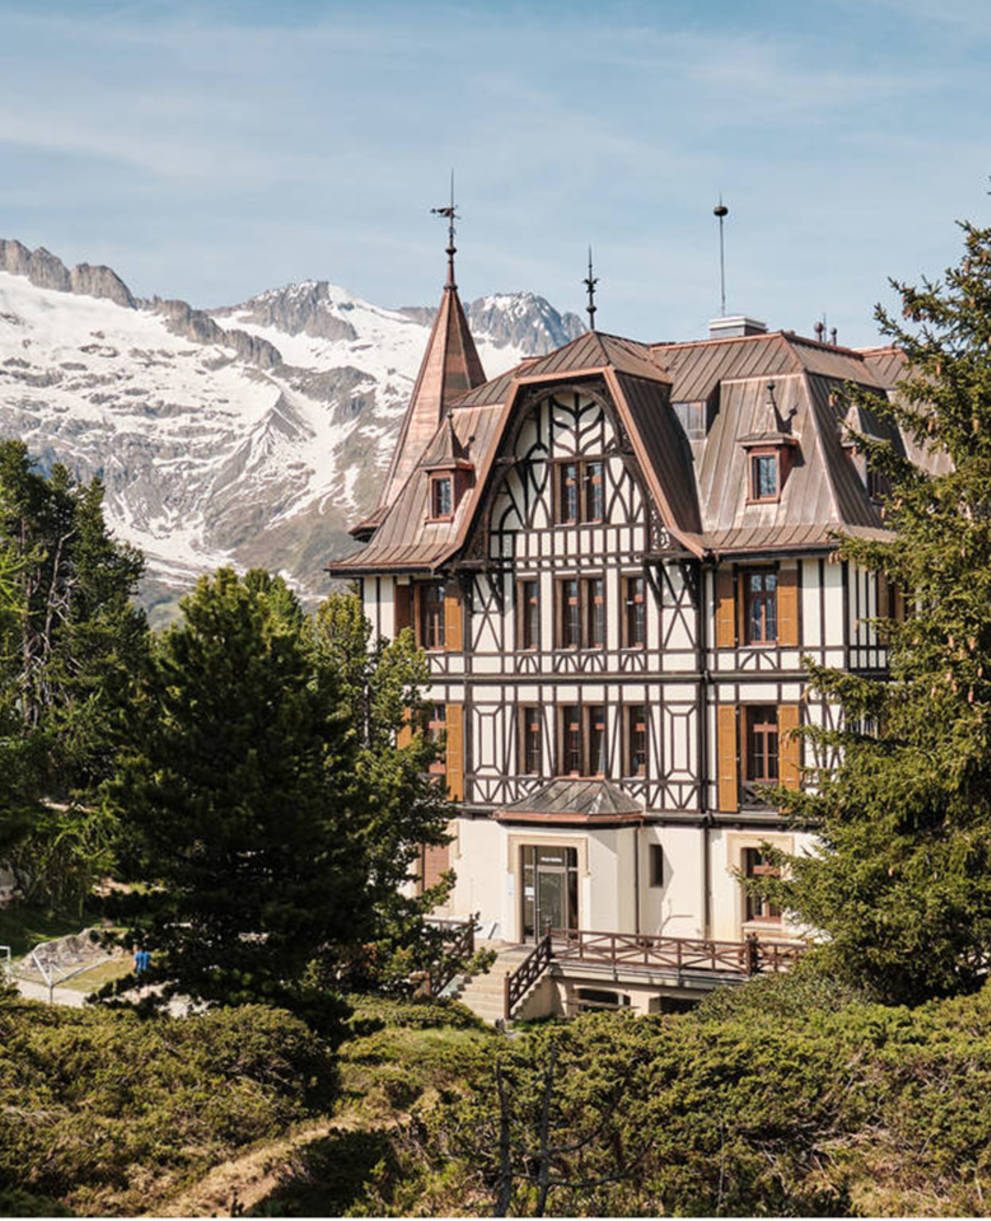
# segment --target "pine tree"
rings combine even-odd
[[[354,832],[350,801],[355,747],[336,673],[315,667],[309,628],[296,600],[281,580],[256,571],[242,577],[223,569],[212,578],[203,577],[182,603],[183,620],[163,635],[142,694],[142,713],[133,748],[124,756],[111,795],[131,848],[123,855],[131,876],[144,883],[119,904],[136,940],[152,953],[152,977],[167,981],[166,996],[177,992],[218,1003],[264,1002],[284,1005],[326,1024],[338,1012],[329,993],[341,963],[352,956],[371,928],[363,843]]]
[[[426,732],[426,710],[421,693],[429,678],[426,661],[407,628],[391,641],[371,640],[372,629],[355,594],[334,594],[319,607],[315,620],[314,639],[318,666],[339,680],[356,749],[349,798],[354,813],[353,828],[361,837],[367,856],[367,886],[374,917],[372,954],[354,965],[353,985],[404,986],[414,973],[427,967],[444,953],[441,932],[425,924],[425,918],[449,893],[452,878],[424,891],[415,885],[423,846],[448,843],[447,827],[452,812],[441,780],[429,772],[440,747]]]
[[[820,762],[839,752],[837,766],[812,768],[806,793],[776,796],[798,822],[816,829],[821,847],[817,855],[787,858],[784,877],[763,887],[824,938],[816,953],[825,969],[889,1002],[911,1002],[978,988],[991,963],[991,230],[964,224],[965,254],[940,283],[924,280],[919,287],[892,281],[902,300],[903,321],[877,307],[880,329],[905,354],[905,375],[892,402],[851,389],[850,397],[898,423],[921,463],[873,438],[856,437],[871,463],[891,482],[883,513],[894,535],[890,541],[843,540],[838,556],[878,574],[905,593],[907,617],[876,622],[888,643],[889,681],[811,667],[811,687],[841,708],[840,729],[805,728],[804,732]]]

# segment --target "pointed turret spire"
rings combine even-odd
[[[457,290],[454,273],[456,207],[454,199],[452,170],[450,204],[430,211],[448,220],[447,275],[442,297],[419,372],[400,432],[387,479],[382,504],[389,505],[424,453],[454,399],[483,383],[486,379]]]

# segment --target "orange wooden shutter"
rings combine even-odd
[[[734,578],[731,569],[718,570],[716,577],[716,648],[730,648],[736,645],[736,616]]]
[[[464,751],[463,728],[463,706],[459,704],[446,704],[446,744],[445,753],[446,775],[449,799],[461,802],[464,798]]]
[[[728,812],[735,812],[738,808],[738,758],[737,735],[737,708],[733,705],[718,705],[717,710],[717,769],[718,810]]]
[[[461,592],[457,583],[452,581],[448,583],[445,589],[444,610],[444,638],[446,650],[459,652],[463,650],[463,629]]]
[[[397,635],[401,629],[411,627],[411,585],[394,585],[395,629]]]
[[[791,731],[797,729],[800,723],[800,707],[796,704],[780,704],[778,708],[778,726],[779,776],[781,784],[790,789],[798,789],[800,785],[800,758],[801,742],[799,737],[791,735]]]
[[[799,644],[799,613],[797,567],[781,567],[777,575],[777,633],[779,645],[795,647]]]
[[[402,749],[411,743],[413,735],[413,729],[410,716],[408,709],[404,716],[404,721],[397,732],[396,743],[398,749]]]

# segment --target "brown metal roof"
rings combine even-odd
[[[362,571],[429,570],[438,566],[452,553],[465,529],[478,487],[468,489],[462,497],[451,520],[429,521],[429,483],[422,466],[417,466],[406,481],[371,541],[364,549],[328,565],[332,575],[356,574]],[[425,460],[429,465],[431,452],[446,447],[445,433],[451,428],[459,451],[465,453],[477,472],[490,453],[496,438],[502,407],[464,407],[452,412],[427,449]]]
[[[670,407],[668,385],[617,371],[615,378],[628,410],[634,442],[639,440],[640,462],[648,481],[654,476],[659,486],[658,494],[667,510],[664,515],[669,525],[674,525],[679,532],[698,532],[701,526],[691,449]]]
[[[457,399],[485,382],[485,377],[453,279],[449,276],[401,428],[384,488],[382,503],[391,504],[432,439],[446,412]]]
[[[697,555],[828,548],[839,532],[887,538],[876,506],[871,502],[844,440],[842,386],[851,381],[877,393],[887,391],[891,374],[902,369],[898,355],[887,349],[864,353],[823,344],[786,332],[685,344],[645,345],[599,332],[588,332],[550,355],[521,363],[517,368],[464,394],[455,405],[449,422],[423,445],[428,466],[431,454],[467,452],[478,482],[464,494],[451,522],[428,521],[428,482],[421,467],[411,470],[367,549],[331,566],[333,572],[433,570],[454,559],[464,546],[521,387],[570,378],[598,377],[616,405],[661,516],[674,538]],[[747,442],[769,433],[771,441],[787,447],[793,462],[778,502],[749,503]],[[671,402],[708,402],[713,417],[705,440],[688,441]],[[890,439],[898,447],[903,441],[890,422],[866,409],[858,409],[859,431]],[[769,401],[768,382],[775,382],[773,404]]]

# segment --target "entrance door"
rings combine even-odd
[[[578,929],[577,849],[540,846],[525,846],[521,849],[523,882],[522,923],[524,939],[537,941],[549,928],[566,929]]]

